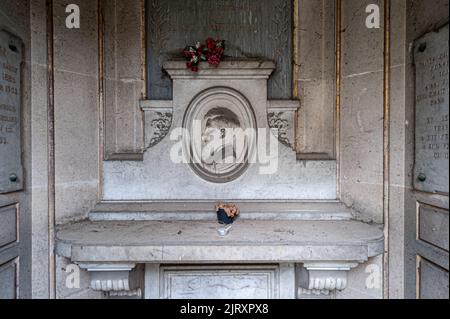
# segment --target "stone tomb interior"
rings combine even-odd
[[[128,0],[75,0],[70,7],[81,14],[81,27],[68,26],[66,4],[63,0],[0,1],[0,298],[209,299],[351,299],[448,297],[448,168],[448,0]],[[225,56],[218,67],[202,61],[196,72],[188,68],[182,47],[210,38],[225,40]],[[229,225],[218,224],[217,203],[235,203],[240,215]],[[80,280],[69,281],[78,272]]]
[[[232,54],[217,68],[202,62],[198,73],[186,68],[186,62],[173,59],[170,52],[179,44],[189,40],[167,28],[164,16],[149,16],[150,21],[162,28],[150,33],[150,98],[141,100],[139,105],[144,115],[144,152],[142,160],[104,161],[103,200],[90,212],[89,221],[62,227],[58,233],[57,252],[89,273],[91,289],[106,293],[110,298],[123,297],[204,299],[215,298],[331,298],[347,288],[347,272],[383,253],[383,233],[380,225],[367,225],[354,219],[350,210],[337,200],[337,162],[332,157],[321,160],[299,160],[296,146],[298,113],[301,108],[299,99],[291,97],[292,56],[291,27],[293,21],[283,16],[293,9],[283,1],[265,1],[263,6],[277,12],[279,37],[269,36],[270,42],[264,41],[268,26],[255,23],[254,29],[243,28],[244,49],[254,52],[252,57],[241,55],[232,43],[240,40],[230,30],[217,28],[217,34],[224,32],[229,35]],[[226,236],[219,236],[217,218],[213,207],[220,201],[237,203],[241,214]],[[257,17],[268,21],[267,12],[251,6],[251,2],[245,2]],[[167,16],[167,21],[185,23],[188,18],[175,14]],[[172,32],[172,40],[165,42],[165,48],[157,45],[165,32]],[[212,5],[212,14],[221,15],[221,3]],[[170,11],[181,5],[177,0],[168,4]],[[165,2],[154,1],[153,9],[166,6]]]
[[[106,292],[111,296],[143,296],[147,298],[328,298],[347,287],[347,272],[383,252],[383,232],[380,226],[354,221],[351,212],[336,200],[336,161],[298,161],[293,147],[295,114],[300,106],[298,100],[267,100],[267,81],[277,66],[271,61],[227,60],[217,68],[205,65],[195,74],[181,61],[166,61],[163,67],[173,80],[173,100],[147,100],[141,102],[146,124],[145,137],[147,149],[142,162],[126,161],[105,163],[105,202],[98,205],[90,214],[91,221],[62,228],[58,233],[58,252],[90,272],[92,289]],[[234,201],[242,212],[227,236],[219,237],[217,220],[213,207],[217,201]],[[256,129],[254,135],[246,135],[240,149],[235,149],[237,143],[226,139],[227,129]],[[214,133],[220,142],[205,156],[201,151]],[[176,154],[190,161],[174,161],[172,148],[178,143],[180,147]],[[259,153],[263,145],[263,160],[251,162],[252,152]],[[182,134],[180,140],[173,141],[177,128],[185,129],[189,138]],[[275,122],[284,124],[270,127],[274,115]],[[225,161],[224,153],[231,157],[231,161]],[[275,143],[276,154],[269,147]]]

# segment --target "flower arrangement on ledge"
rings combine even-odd
[[[216,210],[219,223],[228,225],[233,223],[240,213],[240,212],[236,204],[228,203],[229,204],[223,203],[217,203],[215,207]]]
[[[223,55],[225,50],[225,40],[215,40],[212,38],[207,38],[205,45],[199,42],[194,46],[188,46],[184,49],[183,53],[187,60],[187,68],[194,72],[198,72],[200,62],[207,62],[211,65],[218,67],[223,59]]]

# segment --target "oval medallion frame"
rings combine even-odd
[[[201,92],[192,100],[187,109],[184,117],[183,124],[186,134],[183,138],[183,146],[188,158],[189,165],[198,176],[207,181],[214,183],[227,183],[235,180],[244,174],[249,166],[249,159],[253,157],[256,148],[257,132],[256,118],[252,107],[248,100],[239,92],[231,88],[225,87],[213,87]]]

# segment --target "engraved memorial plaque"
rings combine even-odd
[[[21,155],[21,74],[22,52],[22,41],[6,31],[0,29],[0,193],[9,193],[23,189],[23,173]]]
[[[268,94],[271,99],[288,99],[292,97],[292,1],[280,0],[190,0],[147,0],[148,44],[148,95],[150,99],[156,100],[160,99],[164,100],[172,98],[172,85],[169,76],[165,75],[162,69],[163,63],[168,60],[182,57],[181,52],[186,45],[195,45],[197,41],[203,42],[209,37],[226,41],[226,48],[225,55],[231,58],[261,58],[273,60],[277,65],[277,69],[269,81]]]
[[[435,32],[429,33],[416,41],[414,51],[414,56],[416,79],[416,129],[415,174],[415,188],[421,191],[435,193],[449,193],[449,55],[449,29],[448,25]]]

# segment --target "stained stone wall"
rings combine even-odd
[[[67,29],[65,25],[67,2],[62,0],[54,0],[54,51],[55,73],[55,126],[56,196],[56,213],[57,223],[63,223],[71,220],[84,218],[98,199],[99,172],[98,168],[99,158],[99,125],[98,50],[98,19],[97,2],[88,0],[77,1],[82,13],[82,27],[78,29]],[[65,283],[67,275],[64,270],[67,261],[58,258],[56,270],[58,287],[57,294],[58,298],[74,298],[95,297],[94,293],[87,288],[88,282],[82,280],[80,289],[67,289]]]
[[[299,48],[299,77],[297,82],[299,95],[302,106],[299,111],[296,141],[296,149],[300,159],[335,159],[335,137],[336,127],[335,123],[336,77],[335,59],[336,55],[335,27],[336,21],[335,12],[336,8],[335,1],[325,0],[300,0],[299,5],[299,36],[297,40]]]
[[[104,85],[102,97],[105,110],[104,127],[104,158],[108,160],[143,160],[143,142],[144,138],[142,113],[139,107],[139,100],[146,98],[146,88],[145,37],[144,0],[130,0],[126,1],[104,0],[101,3],[101,14],[99,18],[103,29],[99,35],[99,40],[104,49],[100,51],[100,61],[102,65]]]
[[[384,57],[383,53],[384,43],[384,32],[383,13],[381,17],[381,29],[368,29],[365,25],[367,15],[365,11],[368,4],[377,4],[382,14],[384,10],[384,0],[343,0],[342,5],[342,16],[341,35],[342,43],[341,98],[340,127],[341,131],[340,142],[340,192],[341,200],[354,211],[356,217],[360,219],[379,223],[383,223],[383,156],[384,152],[383,143],[383,104]],[[350,274],[349,281],[355,281],[359,285],[353,288],[355,294],[366,297],[379,298],[383,296],[382,285],[372,289],[365,284],[368,274],[367,269],[377,269],[381,277],[383,273],[383,265],[382,258],[375,258]],[[348,298],[347,291],[337,297]]]
[[[390,287],[389,292],[390,298],[397,299],[402,299],[404,296],[404,239],[405,231],[404,229],[405,191],[410,185],[410,170],[412,166],[409,156],[413,146],[407,137],[408,131],[413,128],[411,119],[414,115],[408,111],[405,105],[405,94],[406,86],[404,82],[405,76],[405,64],[408,52],[408,46],[405,42],[406,28],[406,1],[391,1],[391,11],[396,13],[391,17],[391,27],[393,31],[391,35],[391,97],[390,101],[391,107],[391,143],[390,170],[395,173],[391,174],[390,199],[390,204],[389,208],[390,214],[389,241],[390,241],[389,264],[389,277]]]
[[[383,79],[383,66],[384,28],[376,29],[369,29],[365,27],[366,14],[365,10],[366,6],[373,3],[379,5],[383,13],[383,1],[363,0],[343,0],[342,5],[342,81],[341,104],[341,148],[340,152],[341,168],[341,197],[343,201],[361,215],[361,218],[382,223],[383,209]]]
[[[25,0],[17,1],[0,1],[0,29],[5,29],[11,33],[21,38],[24,44],[22,78],[21,88],[22,98],[22,147],[23,151],[22,158],[22,162],[23,166],[29,168],[31,164],[31,111],[31,59],[30,40],[29,1]],[[29,298],[31,289],[31,215],[31,172],[28,168],[24,172],[24,183],[25,191],[11,194],[0,195],[0,207],[8,205],[12,202],[20,203],[19,216],[19,236],[21,241],[19,270],[21,274],[19,281],[20,291],[20,297],[25,298]],[[0,158],[0,162],[4,159]]]
[[[48,289],[48,175],[48,166],[47,155],[48,151],[47,134],[47,60],[46,33],[46,15],[45,0],[34,0],[30,2],[30,18],[32,37],[31,37],[32,63],[32,106],[31,110],[32,122],[32,144],[33,160],[31,164],[32,184],[32,234],[33,238],[32,243],[32,298],[48,298],[49,294]]]
[[[99,166],[98,43],[97,5],[96,1],[77,1],[83,13],[80,30],[65,28],[66,1],[54,0],[54,46],[55,80],[56,190],[56,218],[58,223],[85,218],[98,199]],[[47,80],[47,17],[45,0],[32,0],[27,15],[31,21],[32,37],[31,47],[32,51],[32,107],[29,113],[32,117],[32,139],[33,161],[29,170],[32,176],[33,233],[32,250],[32,298],[49,298],[48,283],[48,187],[47,100],[48,85]],[[100,296],[88,289],[88,277],[82,273],[80,289],[69,289],[65,287],[66,278],[65,267],[68,261],[58,257],[56,268],[57,274],[57,298],[94,298]]]
[[[83,26],[79,29],[67,29],[65,23],[66,15],[65,10],[67,3],[62,0],[54,0],[54,40],[55,90],[56,180],[56,201],[57,219],[59,223],[76,218],[83,218],[98,198],[98,189],[99,173],[98,169],[99,147],[98,52],[98,24],[97,5],[96,1],[78,1],[82,15]]]
[[[406,1],[391,1],[391,48],[390,53],[391,61],[390,74],[391,78],[390,91],[390,113],[391,117],[390,134],[390,171],[389,240],[389,298],[415,298],[411,295],[407,295],[407,291],[415,291],[414,280],[406,276],[405,269],[415,276],[415,256],[405,256],[405,246],[410,237],[415,237],[415,225],[411,223],[416,213],[416,203],[413,191],[414,141],[415,101],[413,58],[411,47],[414,40],[448,21],[448,0],[410,0]]]
[[[342,33],[343,41],[341,135],[341,197],[346,204],[353,208],[359,219],[368,220],[383,221],[383,115],[383,30],[369,30],[361,26],[366,15],[364,11],[368,3],[379,3],[382,14],[384,1],[363,1],[344,0]],[[390,78],[390,144],[389,153],[390,157],[389,218],[389,267],[388,271],[389,287],[389,298],[415,298],[405,291],[415,291],[415,280],[406,274],[415,274],[415,255],[405,255],[405,245],[408,240],[414,240],[415,233],[414,216],[416,212],[416,201],[413,190],[414,142],[414,111],[415,99],[413,57],[411,49],[414,40],[448,21],[448,0],[411,0],[403,1],[391,0],[390,66],[389,70]],[[373,264],[383,271],[381,257],[361,267],[361,272]],[[353,271],[350,278],[358,276],[358,271]],[[432,196],[425,196],[422,200],[430,200]]]

